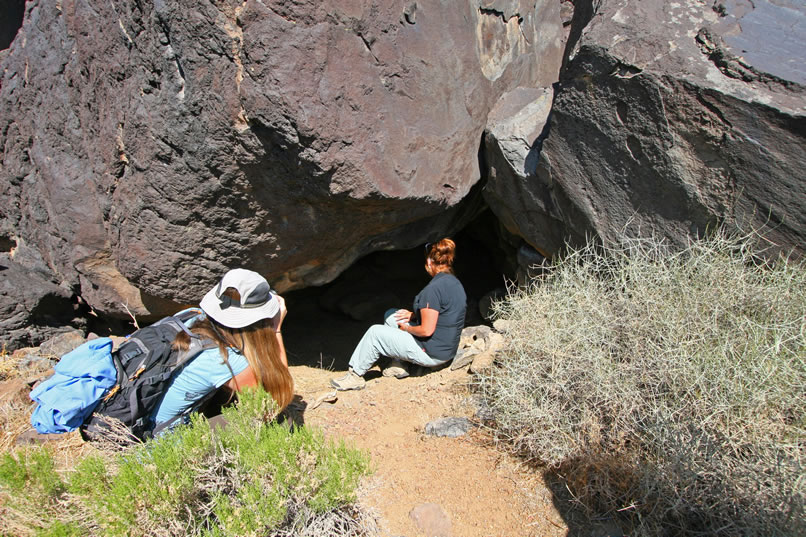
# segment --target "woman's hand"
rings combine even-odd
[[[420,324],[417,326],[413,326],[403,323],[398,323],[398,328],[418,337],[428,337],[432,336],[436,328],[439,312],[436,310],[428,308],[423,308],[419,310],[420,320]]]
[[[282,324],[287,314],[287,309],[285,301],[283,297],[279,295],[274,295],[274,298],[279,301],[280,310],[279,311],[272,320],[272,324],[275,331],[275,336],[277,340],[279,351],[279,356],[280,360],[285,367],[288,367],[287,353],[286,352],[281,331]]]
[[[394,313],[394,317],[398,324],[402,324],[409,323],[411,319],[412,313],[411,311],[404,309],[399,309]]]
[[[287,314],[287,309],[285,301],[283,297],[279,295],[274,295],[273,298],[278,300],[280,308],[278,313],[272,319],[272,325],[275,331],[276,332],[280,332],[282,323],[284,319]]]

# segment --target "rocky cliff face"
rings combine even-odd
[[[64,300],[75,294],[101,314],[157,316],[197,300],[227,267],[244,266],[260,271],[281,291],[328,282],[358,258],[370,251],[407,248],[461,228],[482,208],[489,205],[505,228],[547,256],[591,233],[610,239],[627,226],[628,233],[656,233],[678,243],[718,222],[765,227],[772,240],[802,252],[806,227],[804,69],[804,7],[795,1],[625,0],[510,0],[424,1],[322,0],[172,1],[28,0],[23,26],[7,51],[0,52],[0,250],[8,268],[0,303],[40,304],[45,294],[14,295],[34,287],[25,274],[32,271],[48,282],[49,296]],[[0,320],[0,331],[19,333],[43,318],[16,313]]]
[[[470,190],[480,179],[478,150],[488,113],[501,95],[515,88],[549,86],[557,79],[562,51],[562,27],[554,0],[391,1],[191,1],[28,1],[24,24],[3,62],[0,121],[3,179],[0,214],[6,242],[36,247],[57,282],[81,295],[98,313],[158,315],[195,300],[229,267],[246,266],[260,271],[281,290],[326,283],[360,256],[374,250],[408,247],[460,228],[478,204]]]
[[[802,3],[786,1],[647,1],[607,0],[578,3],[567,58],[546,130],[524,111],[522,121],[489,130],[486,141],[492,176],[485,195],[510,229],[550,255],[568,238],[579,240],[587,233],[611,240],[624,229],[631,234],[655,234],[678,244],[720,222],[746,230],[759,228],[775,243],[803,254],[806,235],[806,180],[806,75],[801,59],[806,46],[806,9]],[[506,144],[514,129],[531,130],[514,159]],[[534,107],[537,100],[529,100],[522,108]],[[545,106],[539,117],[547,117],[549,109]]]

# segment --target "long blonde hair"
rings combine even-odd
[[[193,333],[212,340],[217,343],[223,360],[227,360],[228,348],[234,348],[246,358],[259,383],[274,399],[282,411],[293,399],[293,380],[287,366],[281,361],[279,345],[270,319],[261,320],[246,327],[237,329],[225,326],[206,316],[194,323],[191,329]],[[174,341],[174,345],[180,349],[189,347],[190,337],[182,331]],[[237,291],[231,288],[224,293],[240,301]]]

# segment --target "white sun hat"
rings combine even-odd
[[[232,328],[243,328],[261,320],[274,317],[280,310],[279,302],[274,296],[266,279],[256,272],[240,268],[231,270],[225,274],[221,281],[204,296],[200,303],[201,309],[210,317],[222,325]],[[223,293],[229,288],[234,288],[240,294],[240,301],[231,299]]]

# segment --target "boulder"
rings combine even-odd
[[[8,254],[0,254],[0,350],[11,351],[24,347],[36,346],[46,340],[59,334],[75,330],[74,326],[80,326],[84,324],[76,315],[71,292],[50,279],[47,274],[18,263]]]
[[[523,288],[527,287],[535,278],[542,274],[546,266],[546,257],[529,245],[523,245],[518,248],[517,254],[518,268],[516,274],[516,280],[519,286]]]
[[[502,350],[506,345],[506,341],[503,335],[496,332],[492,332],[488,338],[487,345],[485,350],[489,352],[496,353]]]
[[[456,370],[464,367],[468,365],[473,361],[473,357],[479,352],[469,347],[463,349],[459,349],[454,357],[451,362],[450,370]]]
[[[806,69],[801,58],[806,47],[806,7],[802,2],[730,0],[722,1],[681,0],[672,3],[661,0],[584,0],[575,2],[565,65],[545,128],[534,104],[523,101],[522,114],[508,115],[485,134],[490,179],[483,195],[504,224],[545,256],[559,252],[567,241],[579,243],[592,234],[611,241],[624,232],[631,235],[656,235],[678,245],[720,223],[743,230],[760,229],[774,243],[803,255],[806,238],[806,182],[801,179],[806,165]],[[524,141],[516,151],[512,139]]]
[[[456,370],[469,365],[472,361],[474,356],[484,351],[487,347],[487,340],[490,336],[491,330],[488,326],[482,325],[475,326],[466,326],[462,331],[456,355],[451,361],[450,370]]]
[[[468,326],[463,329],[460,338],[459,349],[470,347],[477,343],[484,343],[489,336],[492,330],[488,326],[482,325],[476,326]]]
[[[451,362],[450,369],[456,370],[469,365],[471,373],[475,373],[485,370],[493,364],[496,354],[504,348],[506,341],[503,335],[494,331],[487,326],[482,325],[478,326],[470,326],[463,329],[460,339],[459,347],[456,355]]]
[[[500,301],[506,297],[508,293],[506,289],[502,287],[498,287],[483,295],[479,301],[479,310],[482,317],[486,322],[492,319],[494,314],[494,309],[493,304]]]
[[[502,319],[498,319],[493,322],[493,328],[498,332],[505,334],[513,329],[513,322],[509,320]]]
[[[487,350],[474,356],[469,368],[469,371],[474,374],[482,374],[488,372],[494,364],[497,354],[492,350]]]
[[[483,139],[488,179],[483,191],[484,199],[507,231],[514,235],[523,237],[532,247],[546,255],[561,245],[567,232],[562,222],[552,218],[548,210],[551,204],[547,192],[540,190],[533,181],[543,138],[546,132],[553,99],[553,88],[526,89],[518,88],[503,96],[492,112],[488,126]],[[540,240],[535,240],[536,234]]]
[[[288,0],[197,2],[189,1],[28,0],[23,24],[9,50],[0,55],[0,228],[39,249],[52,277],[83,298],[97,313],[151,320],[197,301],[227,269],[239,266],[259,271],[280,291],[328,283],[359,257],[373,251],[408,248],[461,228],[478,211],[479,143],[490,112],[504,95],[551,87],[558,77],[564,35],[557,0],[473,0],[466,2],[392,0],[388,2]]]
[[[63,355],[73,350],[82,344],[85,343],[86,339],[83,331],[77,330],[72,330],[57,335],[42,343],[39,348],[39,354],[44,357],[48,357],[57,361]]]

